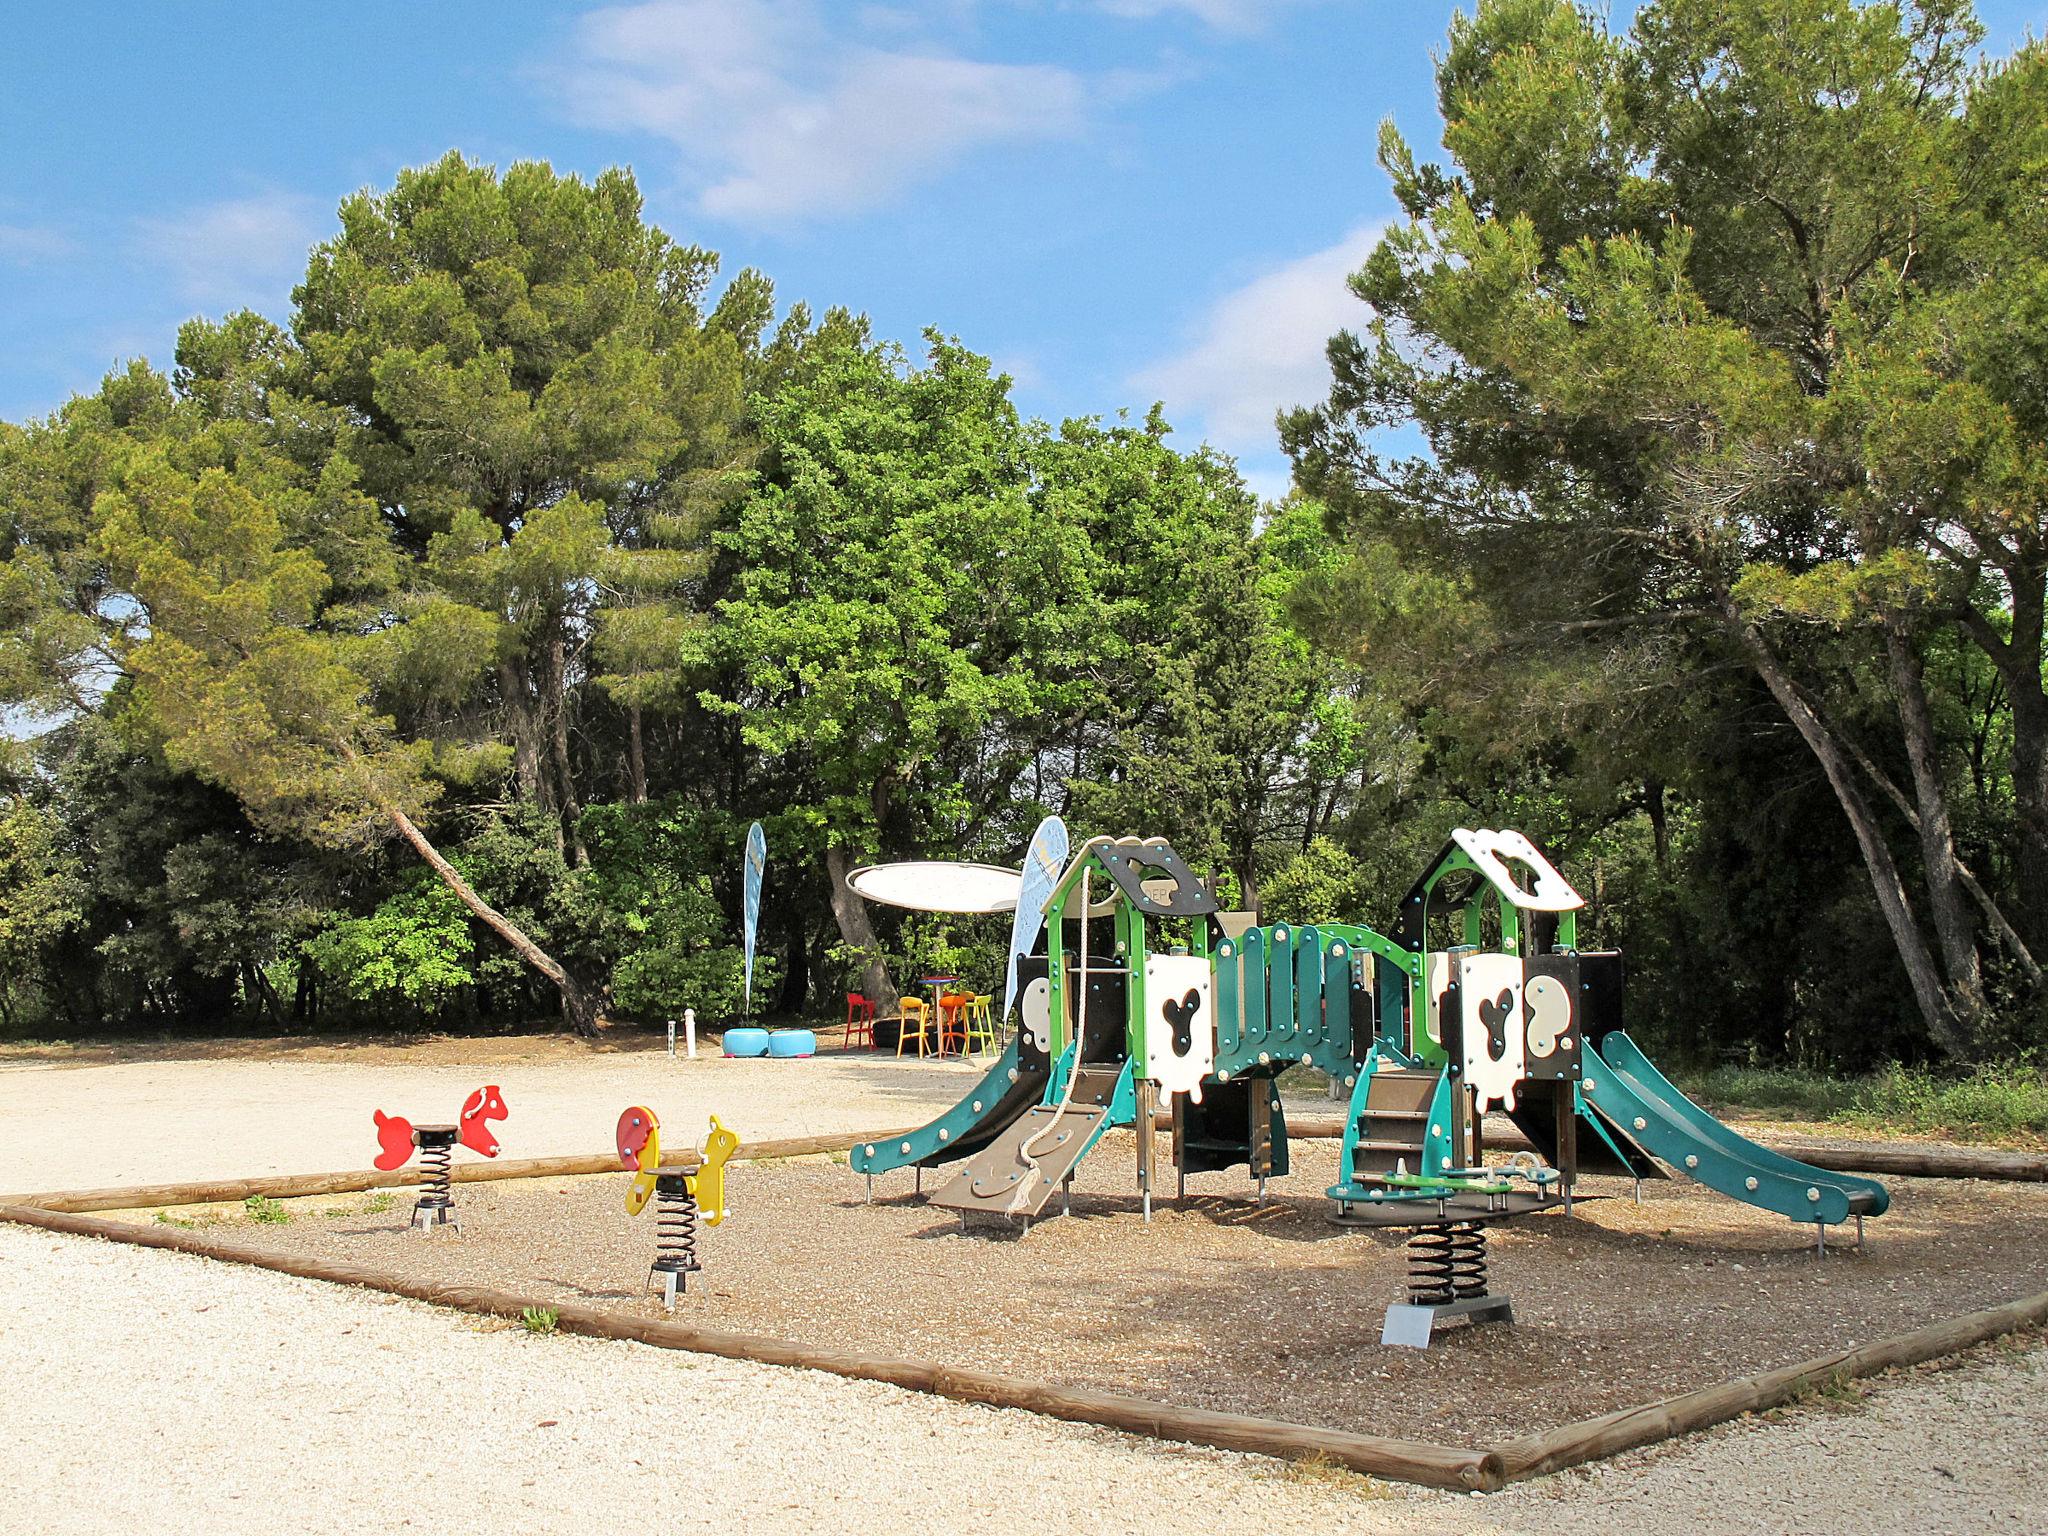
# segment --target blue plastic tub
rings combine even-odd
[[[807,1029],[786,1029],[773,1032],[768,1036],[767,1049],[770,1056],[780,1058],[800,1058],[813,1056],[816,1051],[816,1037],[814,1031]]]
[[[730,1028],[724,1035],[724,1054],[728,1057],[761,1057],[770,1053],[771,1034],[764,1028]]]

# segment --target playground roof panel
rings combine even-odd
[[[1520,909],[1547,912],[1571,911],[1584,907],[1584,899],[1527,837],[1513,830],[1465,829],[1454,829],[1453,840],[1505,901]],[[1526,890],[1517,881],[1509,863],[1526,868],[1532,883]]]

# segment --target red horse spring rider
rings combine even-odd
[[[413,1125],[406,1119],[372,1111],[381,1150],[373,1163],[381,1171],[393,1171],[407,1164],[416,1148],[421,1152],[423,1192],[415,1203],[411,1226],[428,1231],[445,1225],[459,1233],[459,1223],[454,1216],[450,1186],[452,1150],[457,1141],[484,1157],[495,1157],[500,1147],[487,1122],[506,1119],[509,1113],[498,1086],[492,1084],[471,1093],[462,1106],[458,1125]]]

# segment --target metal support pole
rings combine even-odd
[[[1857,1234],[1856,1245],[1860,1252],[1864,1246],[1864,1219],[1863,1214],[1859,1212],[1856,1216],[1856,1230]]]
[[[873,1191],[874,1177],[871,1172],[866,1175],[866,1198],[865,1203],[872,1205],[873,1201]]]

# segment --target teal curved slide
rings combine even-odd
[[[1600,1066],[1587,1062],[1581,1087],[1582,1101],[1655,1156],[1694,1179],[1734,1199],[1781,1214],[1797,1222],[1839,1223],[1854,1215],[1876,1215],[1885,1212],[1890,1201],[1885,1186],[1868,1179],[1819,1169],[1749,1141],[1707,1113],[1667,1080],[1623,1031],[1615,1030],[1599,1042]]]
[[[1020,1054],[1021,1030],[975,1088],[950,1109],[921,1128],[882,1142],[856,1144],[848,1159],[854,1172],[876,1174],[911,1166],[932,1166],[971,1155],[993,1141],[1003,1130],[1040,1101],[1048,1077],[1042,1052],[1031,1061]]]

